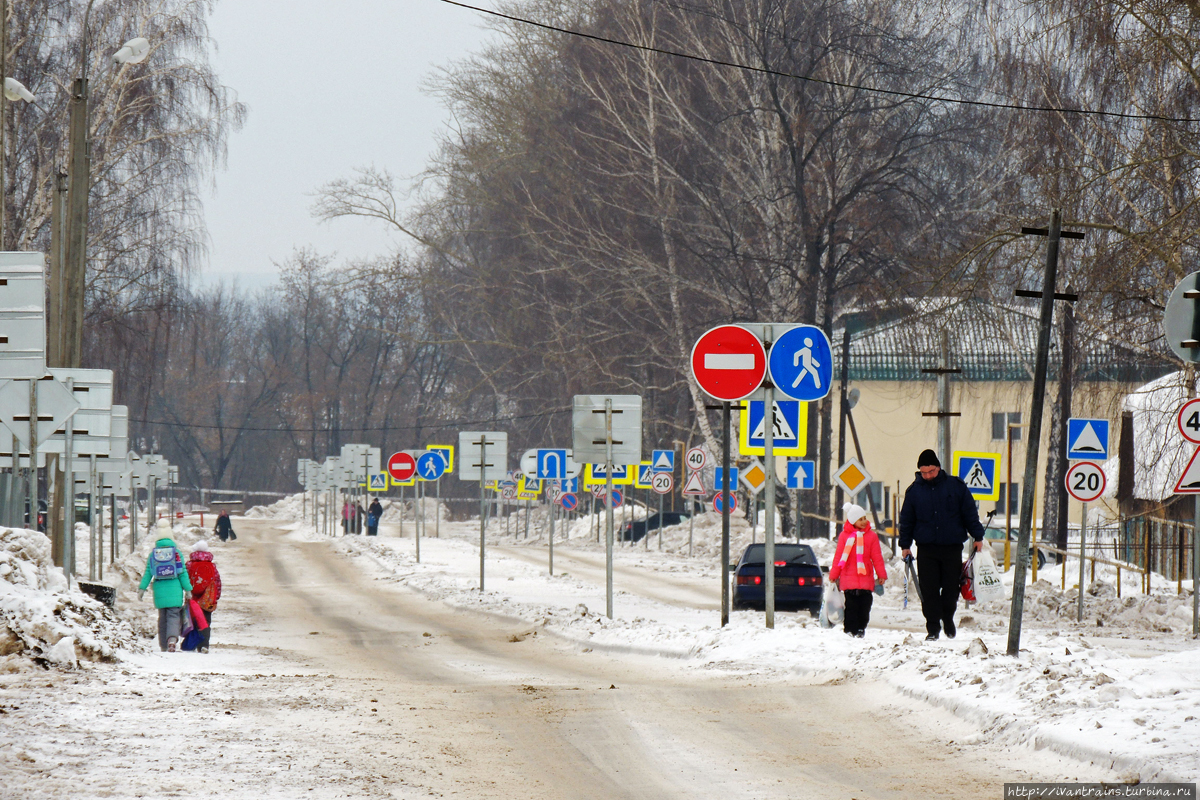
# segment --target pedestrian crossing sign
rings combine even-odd
[[[652,462],[648,461],[644,461],[636,466],[637,471],[634,485],[637,488],[648,490],[652,488],[652,481],[655,473]]]
[[[384,472],[369,475],[369,490],[373,492],[380,491],[386,491],[388,487],[388,474]]]
[[[953,474],[962,479],[975,499],[995,501],[999,499],[1000,482],[999,478],[1001,458],[1001,453],[963,452],[956,451],[952,454]]]
[[[588,464],[585,479],[585,486],[605,485],[607,481],[606,468],[601,464]],[[617,485],[623,485],[632,483],[635,476],[632,469],[627,465],[614,465],[612,467],[612,484]]]
[[[807,451],[808,425],[808,403],[791,400],[777,400],[774,404],[773,454],[777,456],[805,456]],[[765,455],[764,423],[765,419],[765,401],[751,401],[743,404],[740,416],[740,454],[745,455]]]

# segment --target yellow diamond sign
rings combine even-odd
[[[752,459],[749,464],[741,468],[740,473],[740,479],[753,494],[757,495],[763,488],[767,479],[767,474],[761,462],[757,459]]]
[[[853,496],[868,486],[872,477],[865,467],[856,458],[851,458],[835,472],[834,479],[838,484],[848,495]]]

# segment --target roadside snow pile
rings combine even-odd
[[[283,498],[269,505],[261,506],[255,506],[245,511],[243,517],[251,519],[299,520],[304,516],[304,509],[306,501],[304,493],[297,493]]]
[[[52,564],[50,540],[42,533],[24,529],[0,528],[0,671],[12,672],[27,667],[31,662],[43,665],[75,666],[79,658],[92,661],[115,660],[118,648],[138,649],[139,645],[133,630],[110,609],[77,590],[69,590],[61,570]]]
[[[1084,620],[1080,627],[1093,629],[1114,628],[1124,631],[1175,633],[1191,632],[1192,624],[1192,600],[1190,590],[1176,595],[1174,585],[1166,592],[1147,595],[1127,593],[1118,599],[1114,584],[1097,579],[1089,584],[1084,597]],[[1078,602],[1078,589],[1073,586],[1064,591],[1046,580],[1042,579],[1026,588],[1025,617],[1061,625],[1063,621],[1074,622],[1077,616]]]

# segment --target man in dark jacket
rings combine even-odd
[[[977,505],[964,481],[943,471],[935,453],[927,448],[919,455],[918,476],[906,491],[899,519],[899,543],[904,558],[909,558],[914,540],[918,546],[917,567],[928,641],[937,640],[943,627],[949,639],[956,636],[954,619],[960,588],[963,544],[969,536],[975,540],[975,550],[983,549],[984,530],[979,520]]]
[[[367,524],[367,535],[372,536],[377,536],[379,523],[383,510],[382,506],[377,498],[374,497],[368,509]]]

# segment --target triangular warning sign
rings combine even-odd
[[[700,472],[692,472],[686,482],[682,490],[682,494],[687,495],[704,495],[707,493],[700,478]]]
[[[964,481],[970,489],[987,493],[991,493],[992,485],[980,461],[976,459],[964,477]]]
[[[1174,494],[1200,494],[1200,461],[1197,460],[1200,455],[1200,448],[1198,448],[1189,461],[1174,489]]]
[[[656,471],[658,470],[671,471],[673,470],[673,461],[669,454],[665,451],[659,453],[658,458],[654,461],[653,466]]]
[[[777,401],[774,405],[774,427],[773,438],[777,439],[793,441],[797,438],[795,433]],[[749,438],[756,440],[765,438],[764,424],[766,419],[765,412]]]
[[[1087,422],[1083,427],[1076,439],[1069,447],[1069,452],[1084,452],[1100,454],[1104,453],[1105,449],[1091,423]]]

